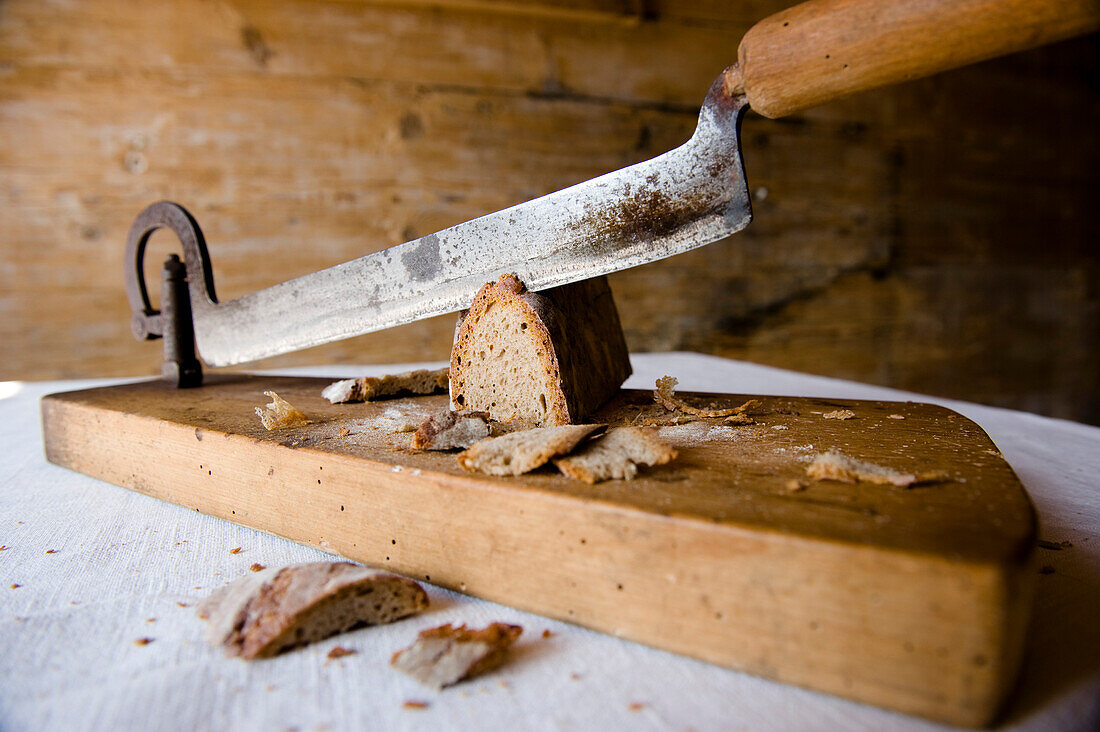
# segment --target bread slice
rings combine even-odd
[[[637,473],[637,464],[658,465],[667,463],[677,456],[677,450],[652,436],[651,432],[635,427],[623,427],[610,430],[607,434],[566,457],[554,459],[555,465],[567,476],[591,484],[610,479],[633,479]]]
[[[580,422],[613,396],[631,372],[627,349],[615,305],[605,276],[535,293],[529,292],[514,275],[502,275],[496,283],[487,283],[476,296],[470,309],[459,316],[451,358],[450,394],[453,408],[487,411],[494,421],[520,420],[532,426],[555,426]]]
[[[522,633],[522,626],[495,622],[485,628],[478,630],[470,630],[464,625],[455,628],[448,624],[422,631],[412,646],[393,655],[391,665],[428,686],[437,689],[454,684],[463,679],[487,672],[500,665],[503,661],[509,648]]]
[[[492,475],[520,475],[543,465],[554,456],[568,454],[581,440],[598,431],[604,429],[605,425],[569,425],[528,429],[482,440],[457,456],[460,466],[471,471],[478,471]]]
[[[448,368],[434,370],[417,370],[379,377],[364,377],[333,382],[322,391],[322,396],[334,404],[369,401],[390,397],[405,395],[421,395],[445,392],[448,386]]]
[[[403,577],[345,562],[317,562],[263,570],[245,576],[216,591],[198,607],[198,615],[208,621],[207,638],[211,643],[226,646],[228,655],[250,659],[270,657],[289,649],[317,641],[359,626],[388,623],[423,610],[428,604],[427,593],[416,583]]]

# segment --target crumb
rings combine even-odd
[[[1060,551],[1068,548],[1072,548],[1073,544],[1068,541],[1055,542],[1046,540],[1039,540],[1037,544],[1039,548],[1056,551]]]
[[[579,680],[582,678],[581,674],[574,672],[570,674],[570,678],[573,680]]]
[[[274,684],[268,684],[264,689],[268,692],[274,691],[276,687]]]
[[[510,690],[511,688],[510,684],[506,680],[498,679],[497,684],[501,689],[506,690]]]
[[[403,708],[408,709],[420,710],[428,708],[430,705],[428,702],[416,700],[407,700],[402,704]]]
[[[156,618],[154,617],[150,617],[152,618],[147,618],[145,622],[147,623],[151,623],[156,622]]]
[[[254,572],[260,572],[266,568],[264,565],[257,563],[253,563],[249,569]]]
[[[350,435],[350,429],[346,428],[342,428],[337,432],[336,437],[344,437]]]
[[[239,546],[232,549],[228,552],[231,554],[237,554],[241,552],[243,548]]]
[[[49,554],[51,554],[56,553],[56,550],[54,549],[49,549],[44,553]]]
[[[786,490],[790,492],[798,492],[806,489],[807,487],[805,483],[796,479],[790,479],[785,484]]]
[[[325,388],[321,395],[333,404],[369,401],[409,394],[414,395],[445,393],[449,385],[449,368],[434,370],[419,370],[378,377],[366,377],[336,381]]]
[[[748,425],[755,424],[755,420],[748,415],[738,413],[724,419],[725,424],[738,425]],[[746,402],[742,407],[750,404],[755,400],[750,400],[750,402]],[[777,429],[786,429],[786,427],[777,427]]]
[[[643,710],[646,706],[646,704],[641,702],[632,702],[628,705],[628,709],[633,712],[637,712]]]
[[[327,658],[334,659],[350,655],[358,654],[358,651],[354,649],[348,649],[341,646],[335,646],[327,653]]]
[[[143,646],[147,645],[155,640],[153,638],[143,637],[133,641],[134,645]]]
[[[255,411],[265,429],[269,431],[284,428],[302,426],[309,423],[308,418],[300,411],[281,398],[273,391],[265,391],[264,395],[272,399],[271,403],[263,407],[256,407]]]
[[[749,409],[759,406],[759,402],[755,400],[750,400],[735,408],[723,409],[699,409],[688,404],[673,394],[678,381],[675,377],[665,376],[657,379],[654,394],[654,400],[669,411],[678,411],[702,417],[728,417],[739,416],[745,419],[752,419],[743,414]],[[740,424],[747,423],[730,419],[731,423]]]
[[[1046,575],[1055,573],[1054,567],[1050,565],[1043,565],[1038,571],[1039,575],[1040,574]]]
[[[947,476],[943,471],[928,471],[918,474],[906,473],[887,467],[851,458],[833,450],[825,453],[818,453],[811,464],[806,469],[807,475],[817,481],[830,480],[851,483],[863,481],[879,484],[888,484],[903,488],[907,488],[920,483],[946,480]]]
[[[5,545],[0,545],[0,551],[3,551],[8,549],[9,548]]]
[[[472,630],[463,625],[456,628],[449,624],[421,631],[413,645],[394,654],[391,659],[391,666],[409,675],[428,686],[439,689],[492,670],[504,662],[508,649],[522,633],[522,627],[498,622],[479,630]]]
[[[16,589],[23,586],[17,583],[14,583],[10,585],[10,589]]]
[[[887,417],[895,420],[903,420],[906,418],[902,415],[898,414],[891,414]]]
[[[821,416],[825,419],[829,419],[846,420],[855,418],[855,413],[849,409],[839,409],[831,412],[825,413]]]
[[[182,608],[189,608],[190,604],[182,602],[176,601],[176,605]]]
[[[413,450],[438,450],[467,449],[477,442],[491,436],[489,413],[476,411],[460,412],[445,409],[431,416],[418,427],[411,443]]]
[[[542,633],[542,638],[550,638],[553,634],[551,630],[547,629],[545,629]]]

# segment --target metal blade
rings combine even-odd
[[[192,287],[192,306],[197,346],[204,361],[213,366],[232,365],[318,345],[468,307],[479,287],[503,273],[513,273],[532,290],[545,289],[655,261],[714,242],[744,228],[751,220],[751,208],[739,146],[739,126],[747,102],[729,91],[720,76],[706,97],[695,133],[687,143],[663,155],[457,226],[223,303],[217,303]]]

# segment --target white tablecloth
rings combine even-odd
[[[388,626],[363,629],[268,661],[249,663],[227,658],[202,641],[203,626],[192,607],[215,587],[246,572],[254,561],[268,566],[327,558],[324,553],[134,493],[45,463],[43,456],[38,401],[43,394],[107,383],[84,381],[0,385],[0,608],[0,729],[333,730],[429,728],[453,729],[936,729],[939,725],[745,675],[429,586],[431,608],[426,614]],[[692,354],[635,355],[630,387],[651,388],[657,376],[675,374],[681,389],[848,398],[917,399],[941,403],[973,419],[989,433],[1022,479],[1040,512],[1043,539],[1072,542],[1070,549],[1042,551],[1041,562],[1055,571],[1040,576],[1023,680],[1003,727],[1024,730],[1100,730],[1100,428]],[[495,673],[437,694],[388,668],[389,654],[407,645],[419,630],[446,622],[480,625],[496,620],[520,623],[526,630],[509,665]],[[346,376],[393,371],[392,367],[300,369],[283,373]],[[337,644],[358,652],[332,661],[325,654]],[[405,708],[406,699],[428,702],[425,709]]]

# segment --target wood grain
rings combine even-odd
[[[63,4],[8,0],[0,10],[0,380],[159,373],[159,345],[132,341],[122,284],[122,254],[127,230],[138,212],[155,199],[177,199],[196,215],[210,242],[219,294],[228,299],[507,206],[668,150],[690,136],[702,95],[752,24],[784,8],[788,0],[620,3],[604,0],[523,3],[488,0],[227,2],[90,0]],[[756,219],[730,241],[610,277],[632,351],[694,350],[1094,422],[1100,420],[1100,252],[1100,219],[1092,214],[1100,193],[1099,96],[1095,94],[1100,45],[1093,36],[858,96],[775,121],[750,114],[743,127],[744,153]],[[449,353],[454,319],[445,317],[264,362],[260,365],[443,361]],[[146,261],[160,263],[175,243],[157,234]]]
[[[447,587],[754,674],[956,724],[985,724],[994,716],[1016,677],[1030,600],[1036,514],[1014,473],[979,427],[951,411],[931,405],[764,397],[754,425],[733,428],[711,419],[661,429],[681,454],[668,466],[644,470],[635,481],[588,485],[545,470],[511,480],[464,473],[449,454],[412,452],[396,424],[446,406],[446,395],[358,405],[331,405],[319,395],[327,380],[216,375],[201,389],[179,390],[154,382],[48,396],[42,401],[47,457],[53,462],[149,495]],[[793,493],[787,483],[803,479],[810,454],[827,447],[904,470],[946,470],[950,479],[908,490],[876,485],[819,482]],[[252,412],[273,389],[315,421],[304,428],[266,433]],[[599,416],[613,425],[655,413],[649,392],[623,392]],[[739,405],[741,395],[693,395],[704,402]],[[823,412],[851,408],[854,420],[825,420]]]

